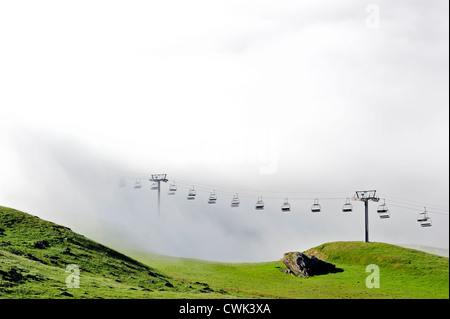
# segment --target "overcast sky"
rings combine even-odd
[[[448,216],[449,194],[448,1],[325,1],[0,1],[0,205],[16,208],[68,226],[80,233],[116,247],[130,246],[177,256],[229,261],[279,260],[285,251],[303,250],[332,240],[364,240],[363,203],[353,201],[354,213],[345,215],[340,208],[356,190],[375,189],[390,207],[391,219],[381,221],[376,214],[377,203],[370,203],[370,240],[399,244],[414,244],[449,248]],[[176,196],[166,195],[168,185],[163,185],[161,218],[157,217],[156,195],[148,181],[151,173],[165,173],[180,186]],[[431,228],[420,228],[415,217],[427,205],[434,223]],[[187,187],[193,183],[199,187],[196,201],[186,201]],[[208,192],[216,188],[220,200],[214,207],[206,203]],[[253,208],[259,194],[267,198],[265,211],[255,212]],[[292,212],[284,215],[279,209],[285,196],[291,198]],[[321,198],[322,212],[314,215],[309,211],[314,198]],[[233,191],[241,194],[241,208],[229,208]],[[132,189],[135,178],[143,178],[143,189]]]

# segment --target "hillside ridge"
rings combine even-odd
[[[196,295],[206,293],[215,293],[207,284],[187,285],[183,282],[167,275],[152,267],[72,231],[69,227],[59,225],[15,209],[0,206],[0,298],[55,298],[73,296],[80,298],[164,298],[168,295],[175,294]],[[77,275],[81,283],[78,289],[68,289],[67,281],[73,269],[77,269]]]

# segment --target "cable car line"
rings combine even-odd
[[[213,188],[212,186],[208,186],[204,184],[199,184],[183,180],[177,179],[178,188],[190,189],[194,183],[196,191],[208,193],[213,189],[216,195],[215,202],[217,199],[217,193],[221,194],[230,195],[234,195],[236,191]],[[414,201],[403,201],[392,199],[397,197],[386,196],[381,199],[389,202],[389,206],[407,209],[417,211],[422,211],[417,207],[424,205],[414,204],[420,202]],[[350,208],[349,197],[306,197],[292,196],[288,199],[296,201],[305,201],[328,200],[344,200],[347,207],[346,212],[350,212]],[[329,194],[350,193],[337,191],[329,192],[276,192],[272,191],[270,192],[264,192],[266,195],[264,197],[271,200],[278,200],[283,198],[282,196],[278,196],[278,194]],[[450,215],[444,212],[448,212],[448,210],[443,209],[436,205],[426,205],[433,210],[427,210],[428,213],[448,216]],[[239,197],[244,198],[257,198],[261,197],[260,195],[246,194],[245,192],[260,194],[261,192],[250,190],[243,191],[241,189]],[[408,205],[414,207],[410,207],[402,205],[393,204],[392,202]],[[153,183],[151,189],[155,189]],[[268,195],[267,194],[272,194],[272,196]],[[352,207],[351,211],[353,211]]]
[[[208,204],[215,204],[218,198],[217,194],[232,196],[230,207],[240,207],[240,198],[257,198],[255,206],[255,211],[261,211],[265,209],[265,204],[262,198],[273,200],[280,200],[284,198],[281,208],[281,212],[291,212],[291,205],[289,200],[300,201],[313,201],[311,208],[311,213],[321,213],[321,206],[318,200],[337,200],[344,201],[341,211],[347,213],[353,212],[353,208],[350,197],[327,197],[332,194],[348,194],[354,192],[343,192],[339,191],[327,192],[286,192],[276,191],[264,192],[253,190],[234,190],[223,188],[219,188],[204,184],[198,184],[191,181],[177,179],[176,183],[172,179],[167,194],[170,195],[175,195],[179,188],[188,190],[187,199],[191,201],[196,199],[197,191],[209,194],[207,201]],[[378,206],[377,212],[380,219],[390,219],[390,212],[385,201],[389,201],[389,206],[401,208],[413,211],[420,211],[417,220],[421,227],[432,227],[432,220],[429,214],[436,214],[445,216],[449,216],[447,207],[435,205],[419,205],[423,204],[416,201],[403,199],[388,196],[381,198],[375,198],[377,202],[380,199],[384,202]],[[133,187],[135,189],[140,189],[143,187],[141,180],[148,180],[144,177],[134,177],[135,181]],[[160,191],[159,183],[153,180],[150,189]],[[121,187],[125,186],[125,179],[122,177],[119,182]],[[329,195],[327,196],[305,196],[315,194]],[[295,196],[283,197],[289,194]],[[359,200],[353,196],[352,200]],[[419,206],[425,209],[418,209]],[[432,210],[427,210],[428,206]],[[163,181],[170,181],[166,179]]]
[[[421,211],[424,209],[413,208],[399,205],[391,204],[389,205],[391,206],[401,208],[402,208],[415,211]],[[441,215],[445,216],[449,216],[449,214],[444,213],[440,212],[432,211],[427,210],[428,213]]]
[[[399,198],[388,196],[384,197],[389,201],[394,202],[406,204],[412,206],[418,206],[422,207],[426,206],[426,207],[435,209],[436,210],[440,210],[448,212],[449,210],[449,208],[448,207],[440,206],[432,204],[427,203],[423,203],[412,200],[401,199]]]

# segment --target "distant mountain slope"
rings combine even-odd
[[[408,248],[423,251],[432,254],[444,257],[449,257],[449,249],[443,248],[433,247],[420,245],[412,244],[399,244],[399,246],[406,248]]]
[[[0,206],[0,298],[154,298],[205,298],[218,296],[222,298],[228,295],[223,291],[214,291],[205,284],[188,284],[165,275],[155,269],[100,244],[72,231],[68,228],[13,209]],[[73,288],[76,283],[77,270],[79,273],[79,288]],[[65,271],[69,265],[69,272]]]

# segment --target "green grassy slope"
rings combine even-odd
[[[301,279],[283,273],[279,270],[286,267],[281,261],[258,263],[223,263],[143,254],[136,253],[131,255],[145,263],[150,263],[154,266],[175,277],[189,281],[206,281],[213,287],[219,288],[234,292],[239,292],[262,298],[422,298],[449,298],[449,259],[419,251],[381,243],[347,242],[332,242],[313,248],[305,252],[332,263],[345,271],[341,272]],[[371,273],[365,271],[368,264],[377,264],[380,271],[380,288],[367,288],[366,279]]]
[[[0,298],[139,298],[229,298],[234,296],[219,290],[214,291],[204,284],[189,284],[170,277],[155,269],[89,239],[72,231],[68,228],[55,224],[16,210],[0,206]],[[79,268],[80,274],[79,288],[67,288],[66,279],[73,272],[66,272],[66,267],[74,263]],[[68,293],[73,296],[61,295],[62,291]]]
[[[125,255],[86,238],[64,227],[13,209],[0,207],[0,298],[127,298],[131,299],[152,298],[176,299],[181,298],[392,298],[449,298],[449,259],[415,250],[381,243],[337,242],[320,245],[305,252],[335,264],[345,271],[302,279],[283,273],[279,270],[285,267],[281,261],[258,263],[223,263],[162,256],[135,252]],[[377,264],[380,270],[380,288],[366,288],[366,266],[370,264]],[[80,270],[80,288],[70,288],[66,287],[66,278],[71,274],[65,271],[69,264],[76,264]],[[60,293],[67,292],[71,297]]]

